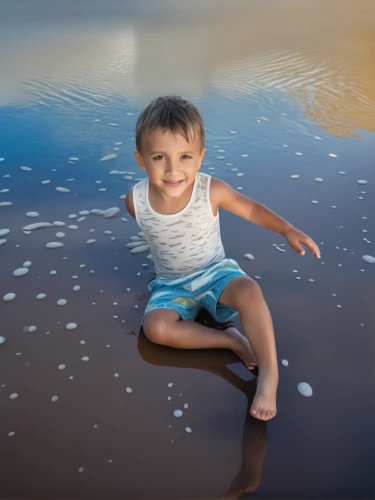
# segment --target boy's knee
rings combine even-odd
[[[258,283],[251,278],[247,277],[247,278],[239,280],[236,286],[235,290],[232,296],[234,307],[238,310],[247,305],[252,301],[262,297],[262,292],[260,287]]]
[[[163,309],[152,311],[146,315],[143,324],[143,330],[146,337],[151,341],[158,344],[166,344],[169,335],[173,326],[173,322],[179,320],[179,315],[175,311],[171,311]],[[169,314],[170,312],[176,314]]]

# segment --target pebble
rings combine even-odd
[[[58,400],[58,396],[55,395],[51,398],[52,402],[56,402]]]
[[[68,217],[69,219],[73,219],[77,218],[77,215],[73,213],[74,214],[70,214]]]
[[[58,232],[54,235],[58,238],[62,238],[65,237],[65,233],[62,232]]]
[[[78,229],[78,226],[76,225],[70,225],[66,227],[70,228],[68,229],[74,230]]]
[[[311,386],[307,383],[304,382],[300,382],[297,386],[297,390],[300,395],[304,397],[311,397],[313,392]]]
[[[58,248],[63,246],[65,245],[61,242],[50,242],[46,244],[46,248],[55,249],[53,248]]]
[[[65,299],[60,299],[57,301],[57,305],[62,306],[66,305],[67,304],[67,300]]]
[[[85,356],[80,359],[83,361],[89,361],[89,357],[87,356]]]
[[[321,182],[319,183],[323,182],[323,179],[321,178],[315,178],[316,183],[317,182]]]
[[[364,180],[359,180],[358,179],[357,184],[361,185],[365,185],[368,184],[368,181]]]
[[[31,212],[27,212],[26,215],[27,217],[34,218],[39,216],[39,213],[34,211],[29,211]]]
[[[73,287],[74,292],[75,291],[78,291],[82,288],[78,285],[77,285]]]
[[[106,161],[111,160],[117,158],[117,155],[115,154],[110,154],[108,155],[107,155],[101,158],[100,161]]]
[[[171,388],[173,385],[172,381],[171,383],[168,383],[167,386],[169,388]]]
[[[3,300],[4,301],[6,302],[14,300],[16,298],[16,294],[14,293],[7,293],[9,294],[4,295]]]
[[[107,218],[112,217],[120,213],[120,208],[116,207],[112,207],[104,211],[102,215],[103,215],[104,218]]]
[[[35,332],[37,329],[38,328],[34,325],[30,326],[29,326],[27,331],[31,333]]]
[[[80,215],[82,216],[86,216],[90,214],[91,213],[87,210],[82,210],[84,211],[80,211],[79,214]]]
[[[182,416],[183,415],[183,411],[181,410],[175,410],[174,412],[173,410],[173,415],[178,418]]]
[[[54,220],[53,225],[57,227],[62,227],[66,225],[66,223],[62,221],[55,221]]]
[[[190,433],[192,432],[192,429],[189,427],[185,427],[185,432]]]
[[[374,264],[375,262],[375,258],[373,256],[367,255],[363,255],[362,258],[365,262],[372,264]]]
[[[17,277],[20,277],[28,273],[29,271],[29,269],[27,268],[22,268],[24,267],[16,269],[13,273],[13,275]]]
[[[91,244],[96,242],[96,239],[90,239],[86,241],[86,244]]]
[[[302,156],[302,153],[300,152],[296,152],[295,155],[300,156]]]
[[[51,275],[55,275],[58,273],[54,270],[52,270],[48,273]]]
[[[292,175],[291,174],[291,178],[296,179],[298,179],[300,176],[296,174]]]
[[[45,180],[40,182],[42,183],[40,184],[47,184],[51,183],[51,180]]]
[[[0,246],[6,243],[7,239],[0,239]]]
[[[254,260],[254,256],[251,254],[245,254],[244,257],[245,258],[248,260]]]
[[[142,246],[138,246],[130,250],[130,253],[135,254],[141,253],[144,252],[148,252],[150,249],[151,248],[147,245],[140,245]]]
[[[70,189],[69,189],[62,187],[56,187],[56,189],[55,187],[56,191],[64,193],[70,192]]]
[[[18,397],[18,393],[12,393],[9,397],[9,399],[13,399],[12,400],[17,398]]]
[[[66,325],[66,329],[69,330],[73,330],[77,328],[77,324],[75,323],[69,323]]]
[[[41,293],[37,295],[36,298],[36,299],[41,300],[47,297],[48,296],[44,293]]]
[[[53,225],[53,224],[46,222],[37,222],[39,223],[34,223],[29,225],[22,228],[25,231],[30,231],[41,228],[52,227]]]
[[[286,359],[282,359],[284,360],[281,360],[281,364],[286,367],[290,364],[289,363]]]
[[[21,169],[25,171],[31,171],[32,169],[32,168],[25,166],[20,166],[20,170]]]
[[[32,261],[26,261],[23,263],[23,267],[28,268],[26,267],[30,267],[32,263],[30,262]]]
[[[11,202],[0,202],[0,206],[10,206],[14,203]]]
[[[0,237],[7,236],[10,232],[10,230],[8,229],[1,229],[0,232]]]
[[[330,153],[328,156],[332,158],[337,158],[337,155],[336,154]]]
[[[125,392],[129,394],[133,392],[132,388],[130,387],[126,387]]]

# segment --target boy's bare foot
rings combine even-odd
[[[225,330],[233,339],[233,347],[230,349],[241,359],[245,365],[249,370],[253,370],[257,366],[257,362],[254,354],[251,348],[249,341],[234,327],[230,327]]]
[[[250,415],[258,419],[266,421],[272,419],[276,414],[276,394],[278,382],[278,378],[267,374],[260,374],[256,380],[257,388],[250,410]]]

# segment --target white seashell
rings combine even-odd
[[[0,232],[0,237],[7,236],[10,232],[10,230],[8,229],[1,229]]]
[[[53,224],[46,222],[37,222],[39,223],[34,223],[29,225],[22,228],[23,231],[30,231],[41,228],[52,227],[53,225]]]
[[[70,192],[70,189],[69,189],[62,187],[56,187],[56,189],[55,187],[56,191],[64,193]]]
[[[34,218],[39,216],[39,213],[34,211],[29,211],[31,212],[27,212],[26,215],[27,217]]]
[[[141,245],[143,246],[138,246],[132,249],[131,249],[130,253],[135,254],[141,253],[144,252],[148,252],[150,249],[151,248],[147,245]]]
[[[58,248],[63,246],[65,245],[61,242],[50,242],[46,244],[46,248],[52,248],[50,249]]]
[[[19,277],[24,275],[28,273],[29,271],[29,269],[27,268],[20,268],[16,269],[13,273],[13,275]]]
[[[69,330],[73,330],[77,328],[77,324],[75,323],[69,323],[66,325],[66,329]]]
[[[297,386],[297,390],[300,395],[305,397],[309,397],[312,396],[313,392],[311,386],[307,383],[303,382],[300,382]]]
[[[108,155],[107,155],[101,158],[100,161],[106,161],[111,160],[117,158],[117,155],[115,154],[110,154]]]
[[[375,262],[375,258],[373,256],[367,255],[363,255],[362,258],[365,262],[372,264],[374,264]]]
[[[11,301],[15,299],[16,295],[15,293],[9,293],[7,294],[3,297],[3,301],[8,302],[6,301]]]
[[[254,260],[254,258],[252,254],[245,254],[244,257],[245,258],[248,260]]]

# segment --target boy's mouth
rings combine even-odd
[[[184,180],[176,181],[171,181],[163,180],[163,182],[169,186],[174,186],[172,187],[179,186],[183,181]]]

